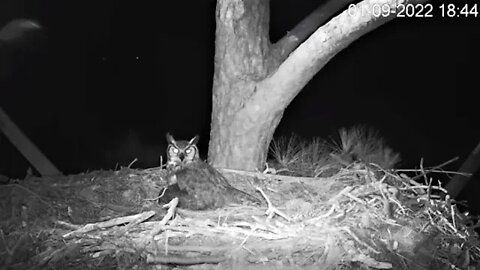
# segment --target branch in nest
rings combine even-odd
[[[260,172],[254,172],[238,170],[221,168],[215,168],[221,172],[226,173],[231,173],[239,175],[251,177],[255,177],[259,179],[270,179],[279,180],[283,182],[292,182],[311,181],[319,181],[317,180],[322,179],[324,178],[312,177],[304,177],[286,176],[282,175],[264,174]]]
[[[139,224],[153,216],[156,213],[154,211],[150,211],[146,212],[140,213],[137,219],[132,221],[116,233],[118,234],[116,235],[121,235],[127,232],[133,227]]]
[[[166,186],[164,189],[163,187],[162,193],[158,196],[157,197],[144,199],[144,200],[149,201],[157,201],[164,196],[164,195],[168,188]]]
[[[276,214],[282,217],[288,221],[290,222],[292,220],[286,214],[279,210],[275,207],[273,205],[262,189],[260,187],[256,187],[256,190],[260,192],[267,202],[268,207],[266,211],[266,213],[268,217],[267,219],[269,220],[273,218],[275,214]]]
[[[171,264],[184,265],[207,264],[216,264],[226,260],[226,257],[224,256],[192,257],[169,256],[154,256],[149,254],[148,256],[147,254],[147,263],[152,264]]]
[[[86,224],[86,225],[79,229],[68,233],[63,235],[63,239],[64,238],[74,237],[94,230],[107,228],[122,224],[133,222],[137,222],[138,220],[143,221],[154,215],[155,215],[155,211],[148,211],[146,212],[129,216],[116,218],[103,222]]]
[[[163,208],[169,207],[167,208],[169,208],[166,215],[164,217],[159,223],[155,226],[150,235],[152,238],[159,233],[171,218],[175,215],[175,211],[178,204],[178,198],[176,197],[169,202],[169,203],[164,205]]]

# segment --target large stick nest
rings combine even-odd
[[[118,171],[101,171],[55,178],[32,178],[1,186],[0,266],[9,269],[218,269],[446,269],[479,269],[480,246],[472,218],[458,210],[454,201],[447,196],[437,196],[443,192],[441,187],[417,183],[406,175],[385,171],[374,166],[357,163],[340,170],[330,178],[304,178],[226,170],[220,170],[235,187],[262,197],[266,201],[263,207],[235,205],[213,211],[188,211],[177,208],[175,199],[163,208],[155,200],[165,183],[165,171],[159,168],[136,170],[125,168]]]

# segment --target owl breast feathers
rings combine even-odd
[[[159,202],[165,204],[175,197],[179,198],[179,207],[194,210],[203,210],[220,208],[232,203],[251,203],[260,204],[260,200],[254,196],[237,189],[231,186],[222,174],[221,174],[214,168],[205,162],[198,160],[183,165],[182,167],[170,172],[167,176],[167,181],[169,184]]]

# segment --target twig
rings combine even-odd
[[[455,210],[454,205],[450,205],[451,215],[453,226],[456,229],[457,228],[455,214]]]
[[[136,221],[136,220],[144,218],[144,216],[146,216],[150,217],[154,215],[156,211],[148,211],[146,212],[129,216],[116,218],[103,222],[86,224],[86,225],[79,229],[68,233],[63,235],[63,238],[68,238],[77,236],[94,230],[112,227],[118,225],[122,224]]]
[[[149,212],[144,212],[140,214],[137,219],[132,221],[116,233],[118,234],[116,235],[120,235],[125,233],[129,231],[130,229],[138,224],[139,224],[148,219],[154,215],[155,215],[155,211],[147,211]]]
[[[158,166],[156,167],[152,167],[144,169],[142,170],[145,172],[160,171],[162,168],[162,166]]]
[[[164,187],[166,188],[163,188],[162,192],[159,196],[152,198],[147,198],[143,200],[147,201],[155,201],[163,197],[165,193],[168,188],[169,187]]]
[[[244,236],[240,237],[236,236],[239,234],[245,235],[249,235],[253,237],[262,238],[269,240],[275,240],[284,239],[292,236],[293,235],[282,234],[278,235],[270,233],[252,232],[251,230],[247,230],[233,227],[233,228],[224,227],[212,228],[205,227],[201,230],[207,231],[224,233],[228,233],[232,234],[242,240],[244,240]]]
[[[241,245],[242,249],[243,249],[250,253],[252,255],[256,256],[256,254],[250,249],[243,245],[242,247]]]
[[[190,246],[170,245],[168,248],[169,251],[184,252],[199,252],[197,253],[206,252],[222,252],[227,251],[231,249],[231,246],[207,246],[201,245],[203,246]]]
[[[264,174],[261,172],[254,172],[238,170],[222,168],[215,168],[221,172],[229,173],[233,173],[239,175],[253,177],[255,177],[259,179],[271,179],[278,180],[286,182],[291,182],[310,181],[318,181],[319,179],[323,179],[325,178],[311,177],[306,177],[286,176],[282,175]]]
[[[421,168],[420,170],[416,169],[397,169],[394,171],[401,172],[416,172],[420,171],[421,173],[422,174],[412,177],[412,180],[416,180],[422,177],[424,177],[424,175],[432,172],[439,173],[456,174],[464,176],[470,176],[470,174],[459,172],[449,171],[437,170],[449,164],[454,162],[459,159],[459,157],[455,157],[451,159],[438,165],[425,169],[423,167],[423,157],[421,160]]]
[[[405,191],[403,190],[420,189],[426,189],[428,190],[430,188],[434,190],[438,190],[443,192],[445,193],[449,193],[444,188],[437,186],[432,186],[430,187],[426,185],[417,184],[419,185],[411,186],[410,186],[406,188],[400,188],[400,190]]]
[[[168,254],[168,243],[170,235],[169,232],[171,231],[167,230],[166,229],[165,234],[164,246],[165,252],[165,256],[169,255]],[[158,252],[155,254],[159,254]]]
[[[438,170],[426,170],[426,173],[437,173],[452,174],[456,175],[467,176],[467,177],[472,175],[471,173],[467,173],[454,171]],[[395,171],[402,172],[418,172],[421,170],[415,169],[399,169]],[[417,175],[411,178],[413,179],[417,179],[421,177],[423,177],[423,175]]]
[[[139,160],[136,158],[127,166],[127,167],[129,170],[131,166],[137,161]]]
[[[438,169],[447,165],[454,162],[460,158],[458,156],[449,160],[438,165],[433,166],[429,168],[427,168],[427,171],[429,171],[433,169]],[[418,169],[395,169],[395,171],[408,172],[418,171]],[[423,160],[422,158],[421,160]]]
[[[367,203],[363,200],[359,198],[356,196],[355,196],[349,192],[347,193],[344,194],[344,195],[353,200],[361,204],[366,205]]]
[[[380,262],[369,256],[362,254],[357,254],[352,257],[351,261],[356,262],[360,262],[367,266],[368,268],[383,269],[392,269],[393,267],[393,265],[391,263],[387,262]]]
[[[406,213],[406,211],[402,204],[396,199],[394,198],[389,197],[389,200],[395,203],[402,213],[404,216]]]
[[[347,186],[341,191],[333,197],[328,200],[328,203],[332,204],[334,203],[338,203],[338,201],[341,197],[347,193],[348,193],[354,189],[356,187],[351,186]]]
[[[323,214],[323,215],[312,218],[305,221],[305,223],[310,224],[315,224],[320,220],[324,219],[331,215],[334,211],[337,205],[333,204],[327,213]]]
[[[266,167],[262,173],[263,174],[274,174],[274,176],[277,172],[275,168],[270,168],[268,162],[266,162],[265,164],[265,168]]]
[[[427,174],[424,169],[423,164],[423,158],[421,158],[420,165],[420,170],[421,174],[417,177],[413,177],[412,179],[414,180],[419,178],[422,177],[424,178],[424,184],[429,185],[427,178]]]
[[[155,241],[154,237],[158,234],[163,230],[165,230],[165,227],[169,220],[173,218],[174,217],[176,208],[178,204],[178,197],[173,198],[168,204],[163,205],[162,209],[168,207],[167,213],[160,222],[157,223],[152,230],[151,229],[150,236],[151,242],[154,248],[156,257],[159,253],[160,255],[159,247],[155,242]],[[166,235],[164,244],[165,254],[166,256],[168,253],[168,242],[169,234],[168,228],[165,234]]]
[[[276,214],[282,217],[288,221],[290,222],[292,220],[288,216],[281,211],[279,210],[275,207],[273,205],[269,199],[260,187],[256,187],[256,190],[260,192],[267,202],[268,207],[265,213],[268,217],[266,218],[269,220],[273,218],[275,214]]]
[[[153,230],[152,230],[150,235],[152,238],[159,233],[172,217],[174,216],[176,208],[178,204],[178,198],[176,197],[169,202],[169,203],[164,205],[163,208],[169,207],[167,213],[160,222],[157,223]]]
[[[432,167],[432,169],[437,169],[445,166],[449,164],[454,162],[459,159],[458,155],[457,157],[455,157],[449,160],[438,165]]]
[[[429,180],[427,192],[427,197],[429,201],[431,200],[431,196],[432,186],[433,179],[431,177]],[[426,176],[425,177],[426,179]]]
[[[366,243],[362,241],[347,227],[341,227],[340,229],[346,232],[355,240],[359,243],[366,247],[368,250],[376,254],[379,254],[380,252],[376,250],[372,247]]]
[[[81,228],[81,226],[75,224],[71,224],[71,223],[59,220],[58,220],[54,222],[69,229],[73,230],[77,230]]]
[[[216,264],[226,260],[226,256],[212,256],[190,257],[170,256],[158,256],[160,255],[154,256],[149,254],[147,257],[147,263],[152,264],[170,264],[185,265],[208,264]]]

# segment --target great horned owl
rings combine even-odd
[[[168,185],[163,192],[163,196],[159,199],[159,203],[167,203],[177,196],[179,200],[179,207],[194,210],[216,209],[232,203],[237,203],[252,202],[260,205],[260,200],[254,196],[235,188],[231,186],[223,175],[207,163],[202,161],[198,155],[198,150],[195,144],[199,141],[197,136],[189,141],[175,141],[171,135],[167,134],[167,141],[169,141],[169,145],[167,149],[168,163],[173,169],[167,173],[166,178]]]
[[[169,143],[167,147],[167,169],[178,169],[183,165],[187,164],[191,162],[198,161],[200,160],[199,153],[198,149],[196,145],[200,137],[197,135],[189,141],[185,140],[178,140],[180,141],[175,140],[173,136],[168,133],[166,135],[167,142]]]

